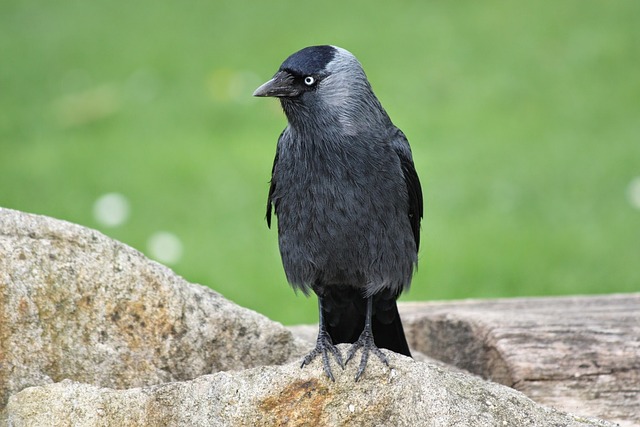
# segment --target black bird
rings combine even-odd
[[[291,285],[308,295],[311,290],[317,295],[319,307],[319,332],[315,349],[303,359],[302,367],[321,354],[326,375],[333,380],[329,359],[331,353],[343,368],[342,356],[334,344],[352,342],[345,363],[361,348],[362,354],[356,382],[364,372],[370,351],[388,365],[387,359],[378,346],[411,357],[395,301],[402,291],[409,287],[417,260],[423,204],[421,187],[413,162],[410,147],[406,137],[392,122],[373,92],[361,64],[351,53],[339,47],[325,45],[305,48],[287,57],[273,78],[256,89],[254,96],[279,98],[289,123],[278,140],[268,197],[266,219],[270,228],[272,207],[278,219],[279,247],[286,276]]]

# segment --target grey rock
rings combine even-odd
[[[513,426],[613,426],[607,422],[573,416],[540,405],[513,389],[466,374],[453,372],[434,365],[414,361],[409,358],[385,351],[392,367],[388,368],[374,358],[369,363],[364,377],[358,382],[354,382],[357,363],[350,363],[343,372],[336,366],[336,383],[325,378],[319,359],[303,369],[296,363],[202,376],[194,380],[126,390],[117,390],[69,381],[26,389],[11,397],[7,409],[7,421],[12,427],[37,426],[271,426],[470,426],[478,427]],[[339,345],[340,350],[345,353],[348,345]]]
[[[313,327],[292,328],[300,338],[278,323],[232,303],[207,288],[186,282],[167,268],[148,259],[134,249],[87,228],[54,219],[0,208],[0,425],[45,427],[50,426],[190,426],[265,425],[488,426],[612,426],[608,422],[578,417],[542,406],[515,390],[445,366],[413,360],[388,352],[392,370],[373,358],[360,382],[353,382],[357,363],[351,362],[344,372],[336,366],[336,383],[326,379],[319,360],[301,370],[299,357],[309,350],[316,335]],[[420,322],[410,322],[409,337],[414,337]],[[415,348],[421,349],[419,340],[413,340]],[[348,346],[340,345],[344,354]]]
[[[283,363],[307,350],[307,344],[295,339],[286,328],[253,311],[239,307],[208,288],[187,282],[167,268],[144,257],[141,253],[98,232],[60,220],[0,208],[0,409],[5,405],[10,395],[30,386],[42,385],[68,379],[104,387],[127,388],[191,379],[210,373]]]
[[[303,324],[301,325],[297,325],[287,326],[294,336],[300,339],[305,341],[311,349],[315,345],[318,333],[318,324]]]

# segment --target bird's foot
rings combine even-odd
[[[374,353],[386,366],[390,366],[388,360],[384,353],[375,345],[374,339],[372,334],[370,331],[364,330],[356,342],[354,342],[348,352],[345,364],[351,360],[356,353],[358,349],[362,348],[362,355],[359,368],[355,377],[355,381],[359,380],[364,372],[367,364],[370,352]]]
[[[342,369],[344,369],[344,363],[340,352],[336,346],[333,343],[329,335],[325,333],[320,332],[317,339],[316,346],[302,361],[301,368],[311,363],[318,355],[322,355],[322,359],[324,371],[328,378],[335,382],[335,380],[331,370],[329,354],[332,354]]]

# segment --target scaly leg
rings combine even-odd
[[[362,348],[362,356],[359,368],[354,381],[358,381],[364,372],[367,364],[370,352],[373,352],[385,365],[389,366],[388,359],[384,354],[375,344],[372,329],[372,321],[371,323],[373,307],[373,297],[371,296],[367,298],[367,304],[365,318],[365,323],[363,331],[357,341],[353,343],[347,355],[346,363],[348,363],[353,357],[359,348]]]
[[[335,381],[330,365],[329,354],[333,354],[340,367],[344,369],[344,365],[341,354],[335,345],[334,345],[330,336],[326,329],[322,306],[322,298],[318,296],[319,314],[319,331],[315,348],[302,361],[301,368],[310,363],[320,354],[322,355],[323,367],[326,375],[333,381]]]

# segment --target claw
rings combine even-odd
[[[332,354],[342,369],[344,369],[344,363],[341,355],[337,347],[333,343],[329,335],[321,332],[318,336],[316,346],[302,361],[301,368],[311,363],[318,355],[322,354],[322,359],[324,371],[327,376],[331,381],[335,381],[334,377],[331,370],[329,354]]]
[[[356,353],[358,349],[362,348],[362,355],[359,367],[355,377],[356,382],[360,379],[365,370],[368,360],[370,351],[374,354],[387,366],[390,366],[386,356],[375,344],[373,336],[369,331],[365,329],[356,342],[354,342],[348,352],[345,364],[349,362]]]

